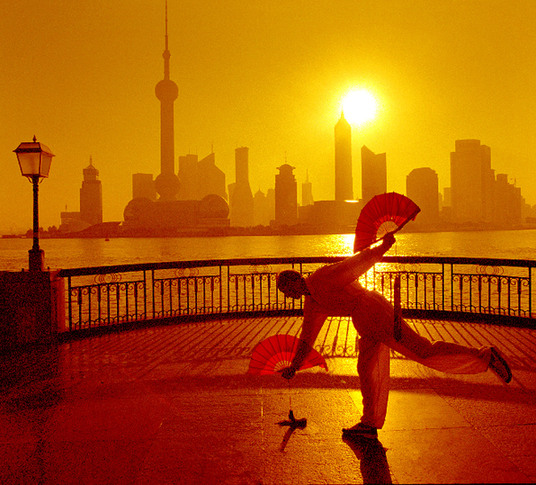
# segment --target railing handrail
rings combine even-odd
[[[473,264],[495,266],[501,266],[524,267],[536,268],[536,260],[520,260],[512,259],[490,258],[449,257],[421,256],[384,256],[383,261],[390,262],[423,263],[454,264]]]
[[[316,256],[314,257],[273,257],[203,260],[174,261],[166,262],[144,263],[63,269],[58,272],[58,277],[82,276],[100,274],[181,268],[219,266],[233,266],[301,263],[306,264],[339,262],[347,256]],[[384,256],[381,262],[392,263],[406,263],[410,264],[423,263],[452,264],[471,264],[493,266],[506,266],[536,268],[536,260],[525,260],[490,258],[444,257],[424,256]]]
[[[221,266],[265,265],[268,264],[289,264],[298,262],[303,263],[310,263],[335,262],[345,258],[342,256],[327,256],[323,257],[278,257],[230,259],[206,260],[196,260],[146,263],[119,265],[63,269],[58,272],[58,277],[81,276],[121,272],[145,271],[151,270],[198,267]]]
[[[161,262],[66,269],[57,272],[58,280],[65,280],[65,312],[68,330],[74,330],[169,318],[188,320],[217,315],[302,312],[303,300],[287,299],[277,288],[277,273],[284,269],[294,268],[305,275],[311,273],[315,266],[344,260],[344,256],[315,256],[311,257],[276,257]],[[404,316],[420,316],[456,319],[479,315],[489,320],[513,321],[534,325],[536,313],[536,287],[533,283],[535,275],[536,261],[492,258],[441,257],[423,256],[385,256],[380,263],[359,278],[365,288],[378,291],[393,302],[394,280],[400,283],[401,308]]]

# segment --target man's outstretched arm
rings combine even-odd
[[[394,234],[388,233],[383,239],[381,244],[372,248],[368,248],[344,260],[338,265],[339,271],[338,277],[340,285],[345,286],[360,278],[358,277],[367,272],[375,263],[379,262],[385,253],[391,248],[395,241]]]
[[[299,369],[309,354],[320,331],[328,315],[321,314],[313,311],[307,303],[304,306],[304,318],[300,336],[299,335],[300,341],[297,348],[297,351],[290,366],[283,370],[282,376],[288,379],[292,378],[297,370]]]

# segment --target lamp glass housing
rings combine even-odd
[[[23,142],[13,151],[16,153],[22,175],[30,178],[37,176],[40,178],[44,178],[48,177],[51,165],[52,159],[54,155],[49,148],[39,142],[33,141],[35,142]]]

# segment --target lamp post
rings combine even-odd
[[[29,250],[29,271],[43,271],[44,267],[44,251],[39,248],[39,228],[38,205],[38,187],[42,178],[48,177],[52,159],[54,155],[49,148],[37,141],[35,135],[32,142],[22,142],[14,151],[17,156],[21,172],[33,185],[33,245],[31,250]]]

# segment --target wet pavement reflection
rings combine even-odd
[[[473,345],[499,345],[511,362],[515,380],[504,387],[491,372],[476,376],[448,376],[393,355],[388,417],[377,441],[341,440],[341,429],[358,421],[362,409],[355,352],[348,350],[356,335],[344,321],[334,321],[318,339],[331,371],[304,371],[293,378],[291,395],[288,382],[279,376],[247,376],[249,356],[254,345],[271,334],[298,332],[301,318],[265,318],[233,319],[148,328],[100,335],[42,349],[0,356],[0,483],[92,483],[135,484],[171,483],[202,484],[416,483],[535,483],[536,475],[536,330],[454,322],[411,320],[412,327],[432,338],[469,342]]]

